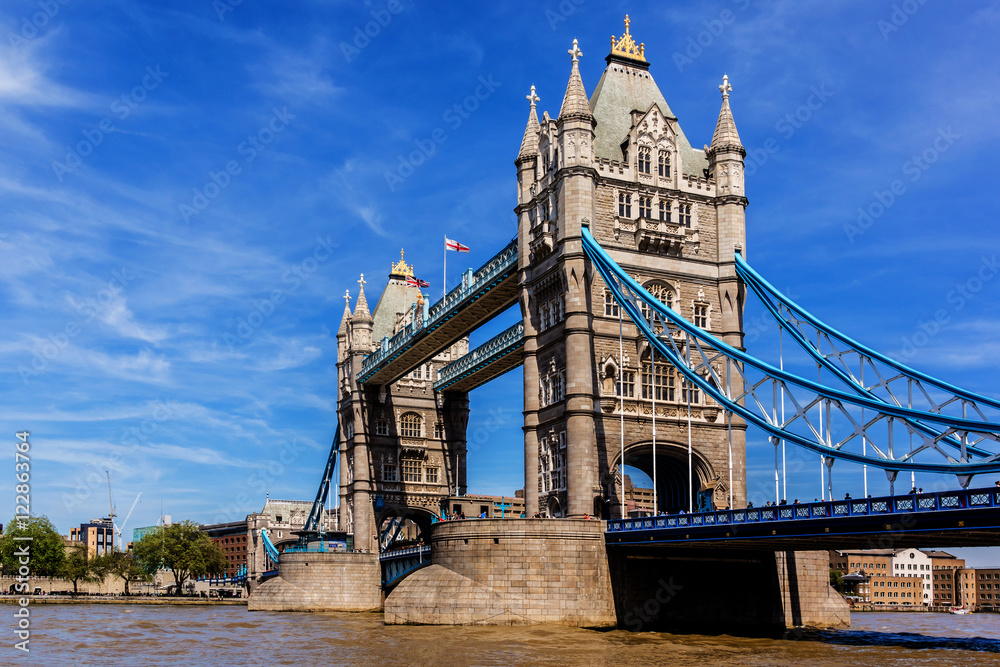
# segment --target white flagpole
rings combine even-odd
[[[443,300],[446,296],[447,291],[446,288],[446,280],[447,272],[446,268],[447,260],[447,237],[445,234],[444,255],[444,260],[443,279],[442,283],[443,289]]]

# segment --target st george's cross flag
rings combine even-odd
[[[447,250],[458,251],[456,252],[470,253],[470,248],[454,240],[449,239],[445,236],[446,248]]]
[[[408,286],[412,286],[421,288],[425,288],[429,287],[429,283],[427,281],[421,280],[411,276],[406,277],[406,283]]]

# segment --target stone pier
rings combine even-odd
[[[382,606],[381,573],[377,554],[368,553],[318,552],[286,552],[281,555],[277,576],[263,583],[252,592],[248,601],[248,611],[379,611]]]
[[[385,624],[480,625],[513,625],[543,623],[583,627],[615,627],[616,618],[601,521],[578,519],[479,519],[434,524],[431,539],[432,549],[431,564],[407,577],[386,597]]]
[[[703,550],[663,547],[625,547],[610,549],[609,560],[619,624],[622,628],[635,631],[672,630],[707,632],[778,632],[797,627],[849,627],[850,607],[830,585],[827,552],[781,552],[729,549]]]

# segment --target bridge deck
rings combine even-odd
[[[517,262],[517,247],[515,239],[477,271],[466,274],[462,284],[429,308],[426,319],[418,312],[414,322],[398,333],[365,359],[357,378],[358,382],[380,385],[390,384],[431,358],[508,308],[516,302],[518,291]]]
[[[439,371],[438,379],[434,384],[434,391],[459,391],[468,392],[494,379],[523,364],[523,322],[519,322]]]
[[[874,548],[1000,546],[1000,488],[993,488],[877,498],[853,499],[767,507],[609,521],[605,540],[609,547],[631,545],[685,547],[730,547],[744,549],[787,550]]]

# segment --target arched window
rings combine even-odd
[[[400,419],[400,436],[407,437],[417,438],[422,437],[422,419],[420,415],[414,412],[410,412],[402,415]]]
[[[619,193],[619,217],[631,218],[631,194]]]
[[[661,150],[658,155],[658,175],[661,177],[670,177],[670,154]]]
[[[648,147],[640,147],[638,153],[638,172],[647,174],[651,173],[651,149]]]
[[[639,196],[639,217],[650,219],[652,218],[652,197]]]
[[[673,290],[669,287],[661,283],[652,283],[644,286],[656,299],[668,307],[673,309]],[[645,319],[650,322],[658,325],[658,323],[654,323],[652,319],[652,311],[644,301],[639,300],[640,309]]]

